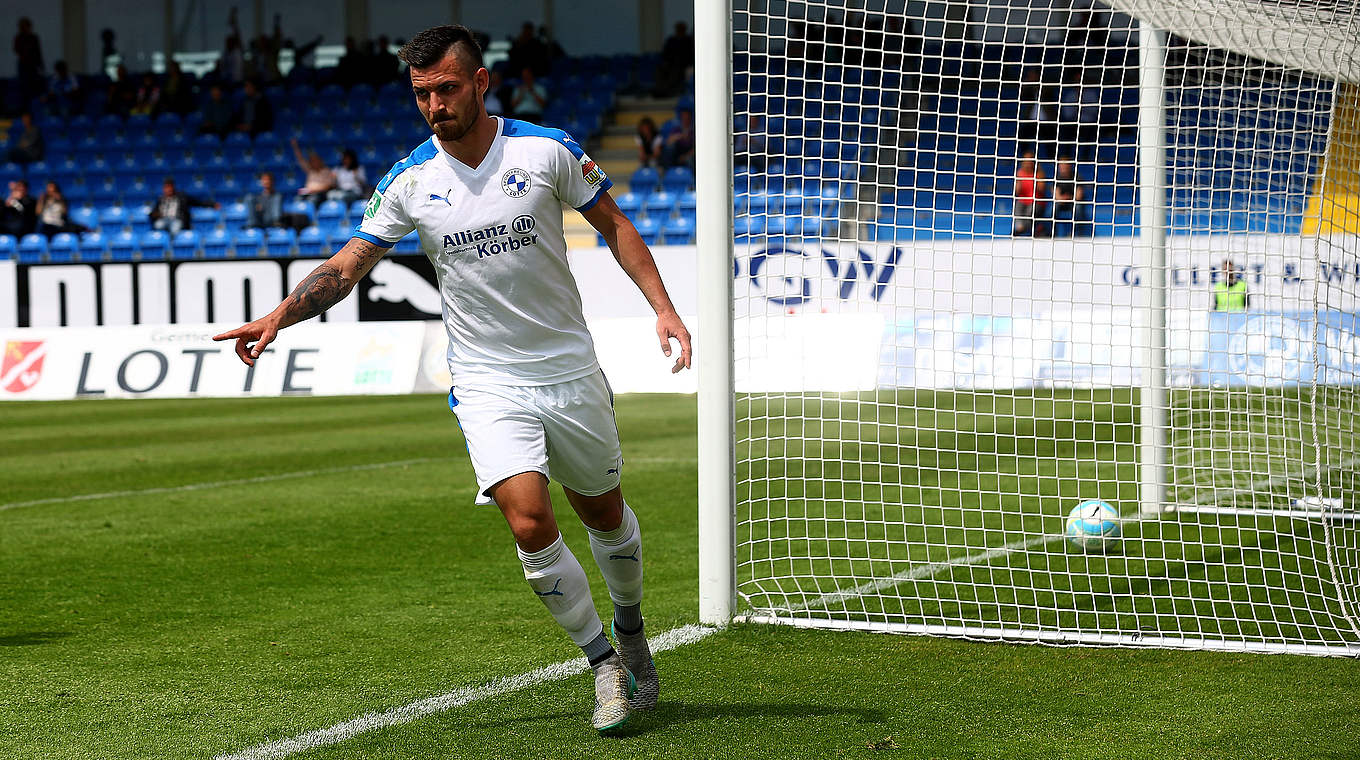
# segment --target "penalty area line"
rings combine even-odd
[[[414,459],[291,472],[245,478],[188,484],[179,486],[126,490],[39,499],[0,504],[0,511],[43,505],[69,503],[127,497],[187,492],[305,478],[323,475],[365,471],[440,461],[445,461],[441,458],[417,458]]]
[[[519,691],[545,683],[562,680],[586,671],[589,666],[583,657],[556,663],[531,671],[494,680],[481,685],[465,687],[380,712],[371,712],[329,727],[266,743],[234,753],[218,755],[213,760],[278,760],[312,749],[337,744],[374,730],[405,724],[423,717],[461,707],[474,702]],[[649,641],[654,655],[699,641],[717,632],[719,628],[690,624],[664,632]]]

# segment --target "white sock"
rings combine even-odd
[[[588,528],[589,540],[593,555],[601,571],[616,609],[623,607],[635,608],[642,602],[643,574],[640,549],[641,545],[640,530],[634,512],[624,503],[621,524],[613,531],[598,531]]]
[[[526,581],[577,646],[585,647],[602,634],[602,625],[591,596],[586,576],[581,565],[568,548],[560,534],[554,542],[540,551],[527,553],[517,547],[517,553],[524,567]]]

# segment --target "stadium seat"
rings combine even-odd
[[[180,260],[185,259],[192,259],[198,256],[201,245],[201,233],[196,229],[183,230],[175,235],[171,242],[171,258]]]
[[[218,226],[221,217],[221,213],[218,209],[211,207],[193,207],[190,211],[191,221],[195,228],[202,230],[212,229]]]
[[[248,219],[248,210],[245,204],[240,202],[234,202],[223,206],[221,213],[222,224],[228,232],[233,234],[243,229]]]
[[[316,212],[316,223],[321,226],[332,226],[347,223],[347,208],[344,202],[337,200],[329,200],[322,203]]]
[[[309,201],[301,199],[296,199],[283,202],[283,213],[314,218],[315,209]]]
[[[252,258],[260,255],[264,242],[264,233],[258,228],[247,228],[239,231],[232,238],[233,253],[236,258]]]
[[[18,245],[18,261],[25,264],[41,263],[47,254],[48,242],[46,237],[37,233],[29,233],[20,238]]]
[[[734,221],[734,233],[738,239],[747,239],[764,235],[766,227],[766,216],[754,216],[744,215],[737,217]]]
[[[68,263],[78,259],[79,237],[73,233],[63,232],[55,235],[48,241],[48,263]]]
[[[634,172],[630,178],[630,190],[634,192],[643,193],[649,192],[657,189],[660,185],[660,175],[657,170],[649,167],[641,167]]]
[[[644,242],[650,245],[656,245],[660,236],[661,222],[658,218],[653,217],[644,218],[635,221],[635,226]]]
[[[644,201],[644,207],[648,216],[663,220],[671,216],[678,202],[678,196],[674,193],[668,192],[663,190],[649,194]]]
[[[92,207],[82,206],[72,210],[70,214],[70,218],[73,223],[78,224],[92,231],[101,229],[100,213]]]
[[[692,217],[681,215],[666,221],[663,225],[661,232],[663,243],[667,245],[686,245],[693,242],[695,231],[695,221]]]
[[[616,203],[624,214],[631,219],[638,218],[645,215],[643,208],[644,204],[644,195],[630,191],[621,195],[616,198]]]
[[[691,191],[687,191],[680,194],[677,206],[677,210],[681,213],[693,216],[697,209],[697,198],[695,192]]]
[[[291,228],[271,228],[267,230],[265,238],[266,254],[271,257],[283,258],[292,256],[296,241],[296,233]]]
[[[410,233],[404,237],[393,246],[392,252],[398,254],[413,255],[422,253],[419,236],[415,233]]]
[[[367,199],[353,201],[350,205],[347,214],[348,219],[358,220],[362,219],[368,203]]]
[[[104,259],[108,251],[108,236],[98,231],[93,231],[82,234],[80,242],[80,259],[85,262],[98,262]]]
[[[125,262],[134,260],[138,245],[138,237],[126,230],[122,230],[113,234],[109,239],[109,258],[113,261]]]
[[[302,256],[328,256],[333,252],[330,243],[320,227],[310,226],[298,233],[297,242],[298,253]]]
[[[686,167],[673,167],[668,169],[662,179],[662,184],[665,190],[677,195],[693,189],[695,182],[694,173]]]
[[[6,234],[0,234],[0,260],[12,259],[16,257],[18,244],[14,236]]]
[[[169,251],[170,237],[166,231],[152,229],[137,236],[138,248],[142,260],[156,260],[165,258]]]
[[[200,243],[204,259],[223,259],[228,257],[231,247],[232,233],[225,229],[214,229],[200,236]]]

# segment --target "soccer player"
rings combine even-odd
[[[643,629],[641,542],[637,518],[625,502],[620,487],[621,451],[612,409],[612,393],[600,369],[582,314],[581,299],[567,261],[560,205],[573,205],[596,229],[657,314],[656,331],[666,357],[680,346],[672,372],[691,366],[690,336],[667,294],[650,251],[607,191],[613,183],[572,138],[562,131],[487,115],[483,100],[490,79],[477,44],[465,26],[433,26],[413,37],[399,53],[409,66],[416,105],[435,135],[394,165],[378,185],[350,242],[312,273],[271,314],[215,338],[234,339],[241,361],[252,367],[280,329],[315,316],[341,300],[393,244],[414,230],[438,273],[453,383],[448,402],[462,427],[479,488],[478,503],[496,503],[511,529],[529,586],[585,654],[594,671],[596,704],[591,724],[602,732],[623,724],[631,711],[655,706],[660,685]],[[564,486],[568,500],[588,530],[590,548],[613,600],[612,645],[594,607],[582,565],[562,541],[546,488],[549,475]]]

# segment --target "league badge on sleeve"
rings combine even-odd
[[[367,219],[371,219],[375,217],[382,203],[382,196],[380,192],[375,191],[372,196],[369,202],[365,208],[363,216]]]
[[[584,181],[593,186],[601,184],[606,178],[604,171],[587,155],[583,153],[579,160]]]
[[[506,195],[512,198],[520,198],[527,194],[531,185],[529,173],[523,169],[513,168],[505,173],[502,178],[502,189]]]

